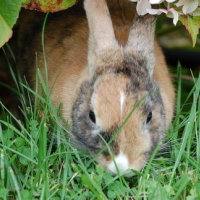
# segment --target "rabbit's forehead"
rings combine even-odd
[[[111,128],[109,127],[115,126],[118,124],[123,123],[123,122],[132,110],[138,101],[142,99],[147,93],[146,89],[142,91],[136,90],[131,90],[130,92],[130,86],[131,82],[127,77],[123,76],[115,76],[113,79],[111,75],[110,77],[105,80],[99,80],[95,88],[92,96],[91,101],[97,120],[97,124],[105,130]],[[142,109],[137,109],[134,113],[133,115],[137,115],[138,116],[136,120],[135,119],[132,121],[136,122],[138,118],[139,121],[140,116],[143,116]]]
[[[132,79],[124,75],[112,75],[112,74],[105,77],[99,79],[95,82],[93,96],[92,101],[96,99],[100,101],[102,106],[104,106],[104,104],[111,104],[114,106],[116,102],[118,106],[119,101],[120,103],[120,107],[122,107],[125,103],[134,104],[138,101],[142,99],[143,97],[149,93],[148,88],[145,87],[145,84],[136,79]]]

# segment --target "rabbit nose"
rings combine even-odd
[[[113,174],[117,174],[117,169],[118,167],[119,172],[121,173],[125,171],[126,171],[125,175],[124,173],[123,176],[128,177],[130,177],[134,175],[134,174],[129,168],[129,164],[128,157],[124,154],[122,153],[124,152],[120,152],[114,159],[115,159],[115,163],[114,163],[113,159],[112,162],[109,164],[108,164],[107,168],[109,172]],[[116,163],[116,165],[114,164]],[[116,167],[117,164],[117,168]]]

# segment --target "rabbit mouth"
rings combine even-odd
[[[131,169],[127,169],[124,171],[119,171],[120,173],[120,175],[122,175],[127,178],[129,178],[135,175],[136,175]],[[108,167],[107,169],[107,173],[108,172],[112,174],[116,174],[115,175],[117,174],[117,170],[116,172],[111,171]]]
[[[128,158],[121,150],[120,153],[106,166],[106,170],[111,173],[114,174],[119,174],[124,176],[125,177],[131,177],[135,175],[135,173],[131,170],[133,169],[138,171],[142,169],[146,163],[146,161],[140,158],[139,161],[137,161],[136,165],[130,166]]]

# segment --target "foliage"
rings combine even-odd
[[[136,8],[139,15],[143,15],[148,13],[154,15],[160,15],[161,13],[165,13],[167,17],[172,17],[174,25],[176,25],[179,19],[187,29],[189,32],[192,38],[193,44],[193,46],[195,46],[197,34],[198,34],[200,26],[200,1],[198,0],[132,0],[130,1],[137,2],[137,6]],[[155,9],[155,5],[152,9],[152,7],[155,3],[157,6]]]
[[[12,34],[12,28],[14,24],[15,24],[17,19],[19,15],[19,13],[21,6],[21,0],[1,0],[0,3],[0,47],[11,38]]]
[[[70,7],[75,4],[76,0],[53,0],[49,1],[45,0],[25,0],[22,4],[22,6],[28,9],[35,10],[37,10],[41,12],[47,13],[48,12],[57,12],[65,9],[69,7]]]
[[[193,47],[195,46],[196,38],[197,40],[197,35],[199,31],[200,25],[200,16],[193,17],[189,16],[180,16],[180,20],[189,32],[192,38],[193,43]]]
[[[74,4],[75,4],[76,0],[58,0],[60,1],[54,0],[5,0],[1,0],[0,3],[0,47],[2,47],[12,36],[12,29],[18,18],[21,7],[24,7],[29,9],[36,10],[43,12],[56,12],[61,10],[66,9]]]

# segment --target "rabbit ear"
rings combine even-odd
[[[118,44],[115,38],[113,27],[109,11],[105,0],[85,0],[84,3],[85,8],[88,21],[89,29],[89,52],[88,57],[89,67],[91,68],[94,64],[95,60],[98,55],[98,54],[107,49],[107,50],[111,48],[112,48]]]
[[[137,12],[134,18],[132,27],[131,27],[127,43],[125,47],[126,52],[131,54],[135,54],[138,56],[145,57],[147,62],[147,66],[150,73],[152,76],[154,70],[155,62],[154,42],[154,35],[156,20],[156,16],[147,14],[147,15],[142,16],[138,16]]]

